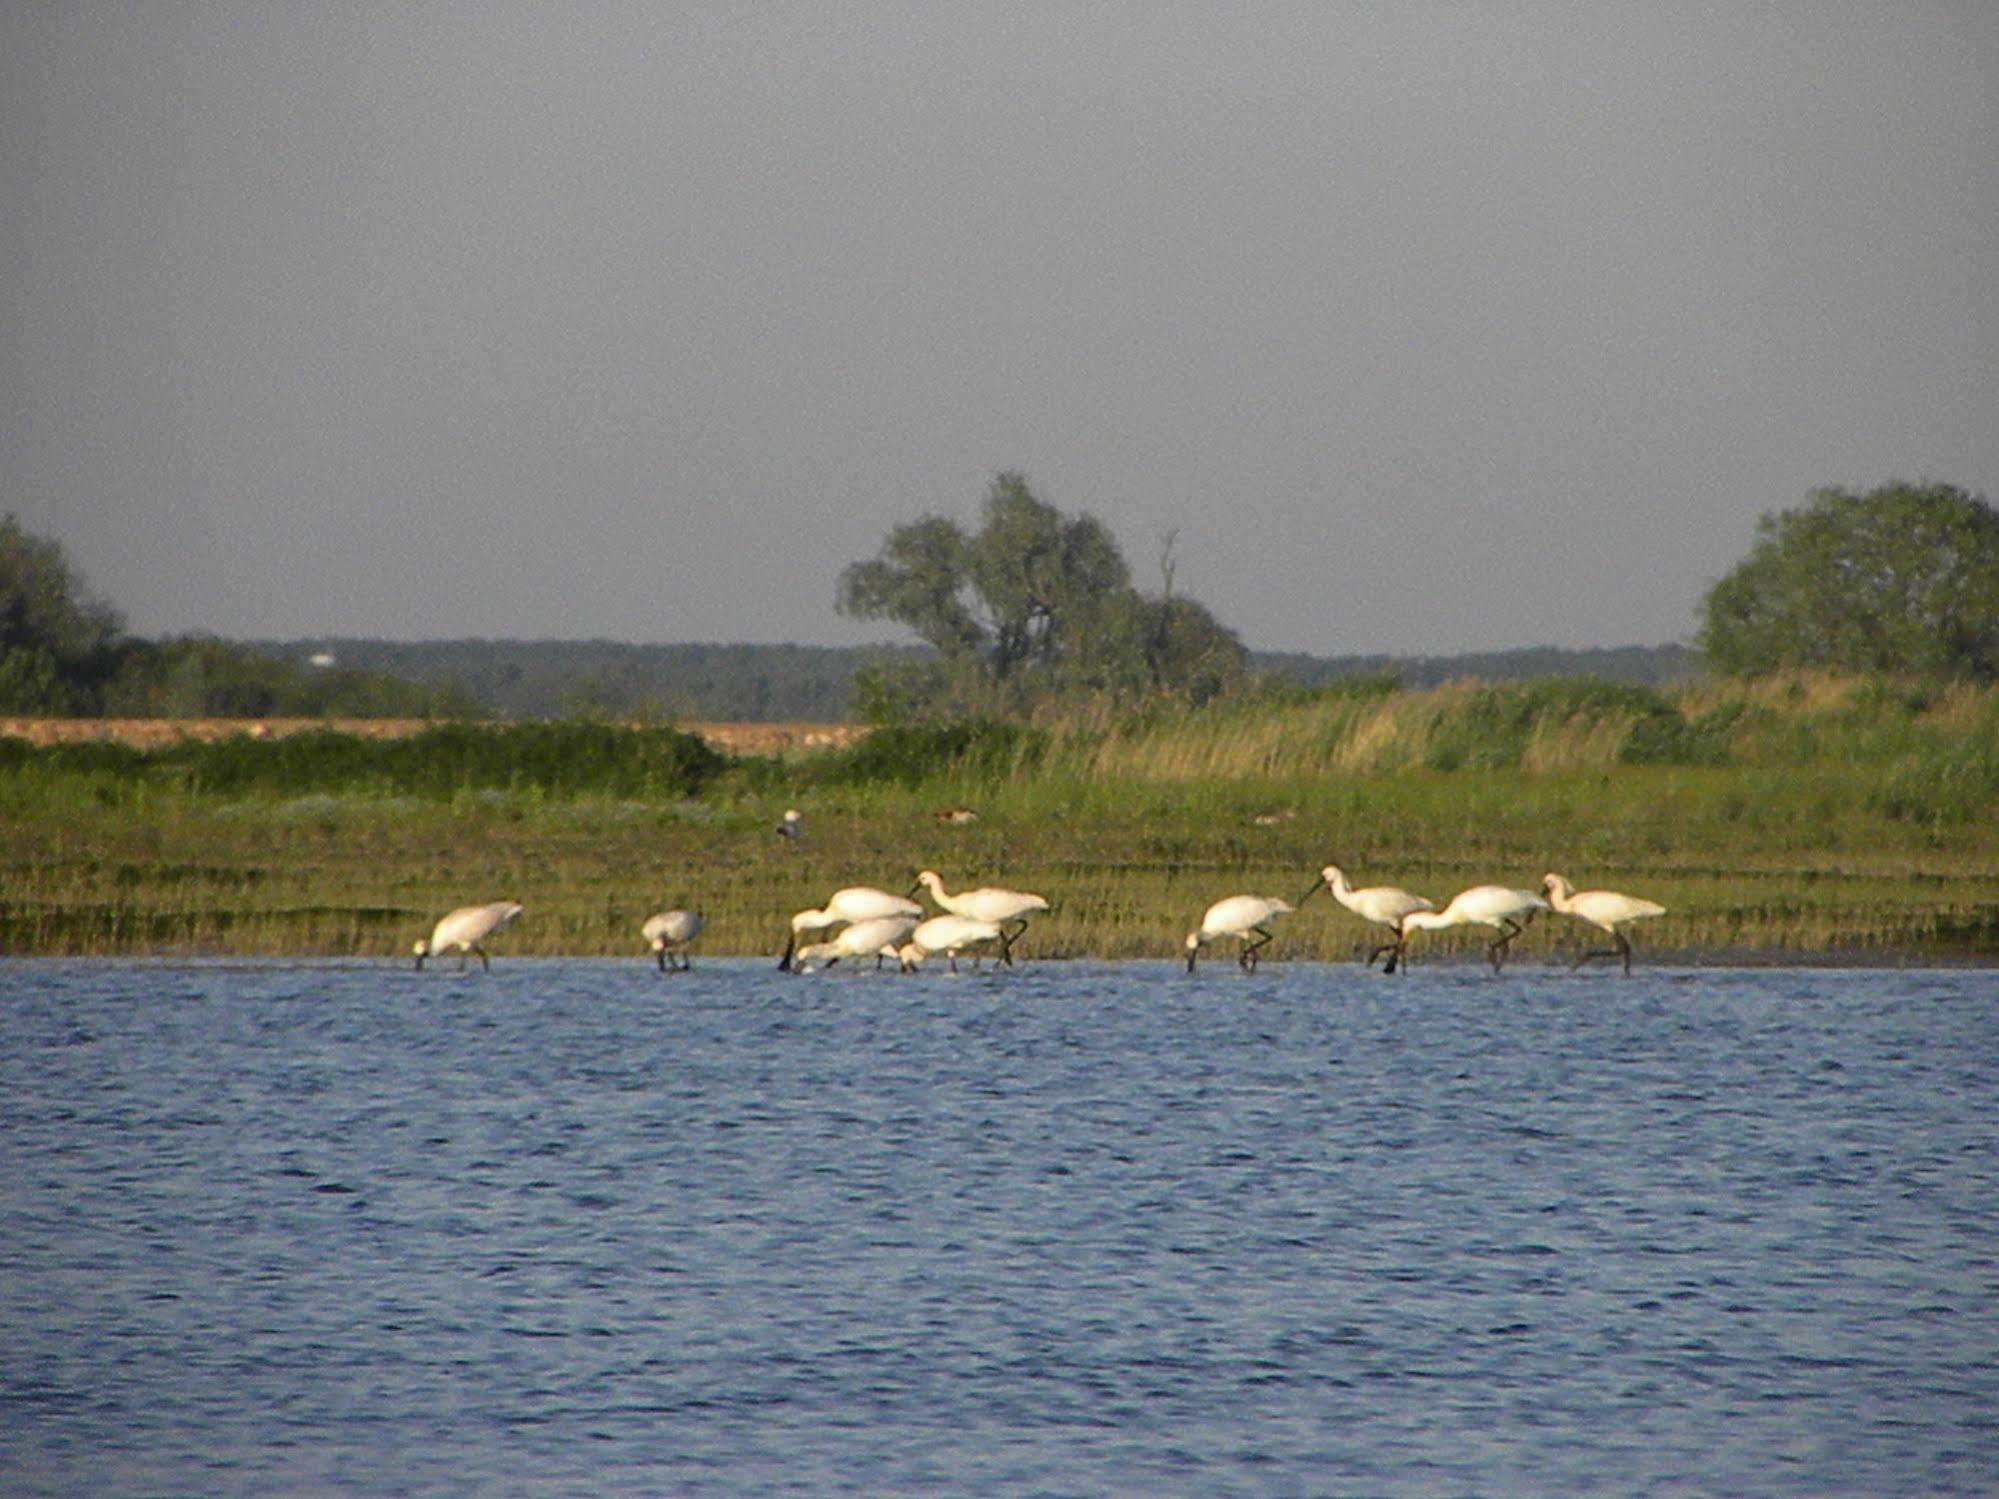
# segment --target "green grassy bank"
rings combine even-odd
[[[1736,957],[1999,961],[1999,692],[1807,678],[1675,693],[1578,680],[1402,692],[1377,684],[1188,711],[1072,712],[1040,723],[885,730],[852,749],[732,762],[674,731],[589,725],[451,726],[386,746],[326,735],[136,752],[99,744],[46,750],[0,744],[0,948],[11,953],[399,956],[449,906],[508,896],[528,907],[495,952],[641,955],[638,922],[666,904],[692,905],[710,924],[696,952],[776,954],[790,913],[851,882],[905,888],[919,867],[936,867],[950,884],[1003,883],[1044,893],[1056,906],[1019,947],[1027,956],[1169,957],[1208,902],[1240,890],[1296,898],[1323,862],[1340,862],[1357,883],[1394,882],[1441,900],[1473,882],[1535,885],[1546,870],[1662,900],[1670,914],[1633,930],[1641,952],[1717,960]],[[1343,959],[1370,934],[1322,893],[1279,927],[1278,957]],[[1530,958],[1579,940],[1560,917],[1540,924],[1515,949]],[[787,804],[803,809],[807,835],[792,847],[770,832]],[[1478,940],[1453,933],[1424,941],[1423,952],[1470,953]],[[947,824],[935,812],[962,803],[979,817]]]

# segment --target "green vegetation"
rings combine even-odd
[[[1701,641],[1712,668],[1733,675],[1802,668],[1999,679],[1999,510],[1951,485],[1890,483],[1860,496],[1830,487],[1816,492],[1807,506],[1763,517],[1752,553],[1708,592]]]
[[[0,942],[9,952],[401,954],[440,912],[462,902],[510,896],[529,908],[500,946],[505,953],[643,953],[636,926],[652,909],[687,903],[709,918],[702,953],[776,953],[787,916],[847,882],[903,886],[925,864],[955,883],[1001,882],[1046,893],[1056,908],[1023,939],[1024,956],[1166,957],[1207,902],[1241,890],[1295,897],[1323,862],[1435,896],[1488,879],[1532,886],[1545,870],[1663,900],[1670,915],[1635,932],[1642,954],[1839,953],[1909,960],[1999,958],[1999,688],[1795,675],[1661,692],[1602,683],[1466,684],[1410,693],[1382,681],[1213,702],[1197,710],[1073,708],[1035,720],[894,727],[847,750],[729,762],[671,732],[571,723],[503,729],[459,725],[384,744],[316,735],[139,753],[105,745],[0,751]],[[1321,895],[1278,929],[1280,957],[1346,959],[1364,938],[1360,924]],[[1521,951],[1545,957],[1578,935],[1561,920],[1536,923]],[[793,847],[769,831],[784,805],[805,810],[807,834]],[[1476,938],[1441,935],[1422,951],[1470,953]],[[977,821],[942,823],[940,808],[975,807]]]
[[[838,606],[844,614],[901,623],[934,648],[936,659],[919,665],[871,668],[857,682],[858,707],[868,721],[889,722],[981,712],[1014,712],[1051,695],[1105,693],[1124,698],[1171,695],[1202,702],[1242,682],[1247,654],[1239,640],[1198,603],[1174,596],[1171,542],[1162,561],[1164,592],[1148,597],[1132,587],[1128,567],[1111,534],[1090,515],[1068,518],[1033,495],[1021,474],[1002,473],[989,489],[979,530],[969,535],[947,517],[932,515],[893,528],[877,557],[850,565],[839,578]]]
[[[25,532],[13,515],[0,518],[0,713],[38,716],[247,717],[288,716],[472,716],[478,708],[462,694],[353,670],[322,669],[198,635],[156,642],[127,637],[118,611],[86,594],[57,542]]]

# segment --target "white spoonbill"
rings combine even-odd
[[[1244,894],[1226,898],[1211,905],[1203,915],[1200,926],[1185,938],[1187,972],[1194,973],[1199,947],[1219,937],[1237,937],[1245,943],[1238,957],[1239,967],[1253,973],[1261,949],[1272,940],[1273,935],[1263,924],[1278,916],[1292,912],[1296,907],[1280,899]]]
[[[680,908],[660,912],[648,918],[642,925],[641,933],[657,957],[660,971],[684,970],[691,966],[686,949],[704,928],[704,922],[698,914]]]
[[[1441,911],[1414,910],[1402,918],[1401,939],[1382,970],[1394,973],[1411,930],[1441,930],[1462,925],[1479,924],[1494,928],[1502,934],[1486,950],[1495,974],[1499,971],[1509,944],[1539,912],[1549,909],[1547,902],[1535,892],[1494,885],[1478,885],[1459,892]]]
[[[950,959],[951,971],[956,973],[956,957],[967,948],[1001,941],[1002,929],[997,923],[951,914],[928,918],[916,926],[899,954],[903,970],[908,971],[915,968],[927,957],[942,953]]]
[[[1573,966],[1578,967],[1592,958],[1621,958],[1624,974],[1631,972],[1631,943],[1617,927],[1625,923],[1664,915],[1666,908],[1653,901],[1608,890],[1574,891],[1569,881],[1558,873],[1544,875],[1543,890],[1549,903],[1555,911],[1581,919],[1608,933],[1616,945],[1611,949],[1584,951]]]
[[[1321,884],[1315,884],[1307,894],[1313,893],[1323,885],[1344,908],[1367,921],[1387,928],[1395,934],[1394,940],[1380,944],[1367,956],[1369,966],[1378,958],[1397,949],[1402,939],[1402,919],[1413,912],[1435,910],[1434,903],[1429,899],[1396,887],[1384,886],[1352,888],[1340,867],[1328,864],[1321,869]]]
[[[481,944],[488,937],[501,930],[522,913],[524,907],[509,900],[455,909],[438,921],[428,939],[420,939],[414,944],[415,968],[421,972],[427,957],[442,954],[453,947],[459,950],[461,971],[466,965],[467,955],[475,953],[481,958],[482,970],[490,971],[490,961]]]
[[[849,957],[899,957],[898,947],[917,925],[914,916],[894,915],[867,919],[850,924],[830,941],[799,947],[792,964],[801,973],[815,964],[829,967]]]
[[[922,906],[914,900],[874,887],[843,887],[829,897],[824,907],[797,912],[791,919],[787,946],[778,966],[782,971],[791,968],[801,933],[822,931],[836,925],[890,916],[907,916],[913,923],[924,915]]]
[[[1011,945],[1025,929],[1029,914],[1050,910],[1049,904],[1043,896],[997,887],[985,887],[953,894],[946,891],[937,872],[927,869],[918,874],[915,887],[925,888],[939,907],[951,914],[994,923],[1001,928],[1000,959],[1011,967]]]

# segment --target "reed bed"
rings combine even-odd
[[[12,953],[354,955],[400,960],[442,911],[472,900],[521,899],[528,912],[493,944],[496,955],[644,954],[638,923],[668,904],[698,908],[709,924],[696,953],[777,955],[789,914],[852,882],[907,889],[918,867],[937,867],[951,886],[998,882],[1043,892],[1055,905],[1020,944],[1024,957],[1170,958],[1209,901],[1243,890],[1295,900],[1330,860],[1360,883],[1394,882],[1442,901],[1463,885],[1490,881],[1534,887],[1546,870],[1660,899],[1670,914],[1633,929],[1640,951],[1683,959],[1813,955],[1877,961],[1992,961],[1999,952],[1999,719],[1991,690],[1809,679],[1661,695],[1597,684],[1395,692],[1377,686],[1266,703],[1125,716],[1102,708],[1053,721],[880,731],[855,747],[677,767],[680,749],[585,736],[590,754],[555,752],[560,776],[509,765],[502,742],[455,750],[462,773],[386,776],[328,743],[328,776],[292,760],[282,775],[262,773],[251,742],[231,785],[185,760],[100,761],[0,746],[0,948]],[[1372,944],[1374,932],[1320,892],[1280,925],[1274,955],[1337,962]],[[1544,917],[1516,947],[1522,959],[1553,961],[1592,931]],[[1470,958],[1480,938],[1443,933],[1417,939],[1418,961]],[[806,833],[794,846],[770,831],[786,804],[804,809]],[[975,808],[975,821],[940,822],[944,806]]]

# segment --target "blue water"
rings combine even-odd
[[[687,975],[631,963],[498,961],[491,975],[349,966],[0,962],[0,1489],[8,1493],[330,1493],[1931,1494],[1999,1490],[1999,983],[1989,971],[1485,971],[1430,963],[1395,981],[1353,968],[1042,964],[994,975],[794,974],[698,957]]]

